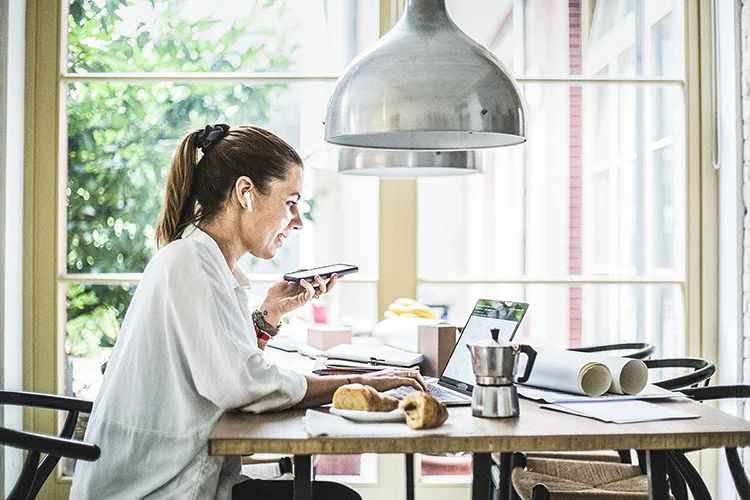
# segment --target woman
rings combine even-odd
[[[98,444],[102,451],[99,461],[77,463],[71,495],[72,499],[240,499],[291,498],[291,481],[254,481],[240,475],[240,457],[215,457],[208,454],[208,436],[223,413],[232,410],[259,412],[318,406],[330,402],[335,389],[351,381],[369,385],[381,391],[404,385],[425,388],[419,373],[408,370],[388,370],[360,377],[307,377],[266,361],[262,352],[267,340],[279,328],[281,316],[334,289],[338,276],[298,284],[281,281],[271,287],[258,311],[249,311],[244,286],[247,281],[236,264],[248,252],[259,258],[271,259],[292,232],[303,228],[299,207],[304,165],[296,152],[280,138],[260,128],[219,125],[189,134],[181,143],[169,169],[164,206],[156,228],[156,240],[162,248],[148,264],[128,311],[87,426],[85,441]],[[315,487],[316,498],[360,498],[343,485],[319,483]]]

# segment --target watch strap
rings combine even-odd
[[[257,329],[270,336],[273,337],[277,335],[282,324],[280,321],[277,325],[272,325],[266,321],[265,316],[267,313],[257,309],[253,311],[251,316],[254,324]]]

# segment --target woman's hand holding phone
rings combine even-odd
[[[267,311],[266,319],[269,323],[274,324],[278,323],[282,315],[286,314],[304,305],[312,300],[330,292],[335,286],[339,278],[338,274],[333,274],[328,278],[314,277],[312,283],[305,280],[294,282],[283,279],[277,282],[269,288],[265,299],[260,308],[261,312]]]
[[[283,279],[273,285],[268,291],[266,298],[261,306],[261,312],[267,311],[266,318],[269,323],[277,324],[281,316],[298,308],[312,300],[328,293],[333,289],[341,275],[354,273],[358,271],[358,267],[350,264],[334,264],[311,269],[301,269],[284,275]]]

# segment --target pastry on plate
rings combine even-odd
[[[350,384],[339,387],[333,395],[333,406],[338,409],[374,412],[389,412],[397,408],[399,403],[397,399],[391,396],[380,393],[374,388],[360,384]]]
[[[405,396],[399,404],[400,409],[406,414],[406,421],[410,428],[415,429],[427,429],[439,427],[448,419],[448,411],[446,405],[438,401],[431,395],[425,392],[412,392]]]

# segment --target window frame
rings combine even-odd
[[[68,3],[52,0],[27,0],[25,127],[24,159],[23,368],[24,390],[48,393],[59,393],[64,367],[60,348],[64,341],[64,317],[58,313],[65,308],[65,260],[66,228],[60,215],[65,213],[66,158],[60,147],[66,143],[64,90],[69,80],[61,72],[61,62],[67,55],[64,27]],[[701,99],[701,89],[708,95],[711,85],[713,51],[711,43],[713,3],[684,0],[685,24],[685,72],[683,81],[686,124],[685,134],[686,186],[684,199],[686,219],[686,252],[684,280],[680,280],[685,298],[686,351],[689,355],[718,359],[718,175],[712,165],[713,111],[710,99]],[[426,283],[477,283],[473,281],[420,278],[417,271],[417,180],[380,180],[379,239],[378,311],[399,296],[416,296],[418,284]],[[36,432],[54,434],[60,425],[54,416],[41,410],[27,410],[24,415],[24,428]],[[579,278],[561,277],[534,277],[510,280],[511,283],[566,284],[634,282],[584,276]],[[385,33],[405,8],[405,0],[380,0],[381,33]],[[555,83],[566,84],[599,83],[602,79],[571,77],[518,78],[519,83]],[[57,475],[45,488],[47,498],[67,498],[70,481]],[[671,79],[645,77],[606,81],[612,83],[660,84],[676,82]],[[716,484],[716,460],[701,460],[701,473],[709,484]],[[120,275],[108,277],[115,283],[131,282],[137,276]],[[589,0],[584,0],[582,11],[590,14],[592,6]],[[171,79],[171,75],[158,74],[153,79]],[[194,75],[175,75],[174,79],[189,79]],[[221,75],[206,77],[207,81],[220,79]],[[233,75],[229,78],[243,78],[248,75]],[[96,77],[83,74],[82,79]]]

